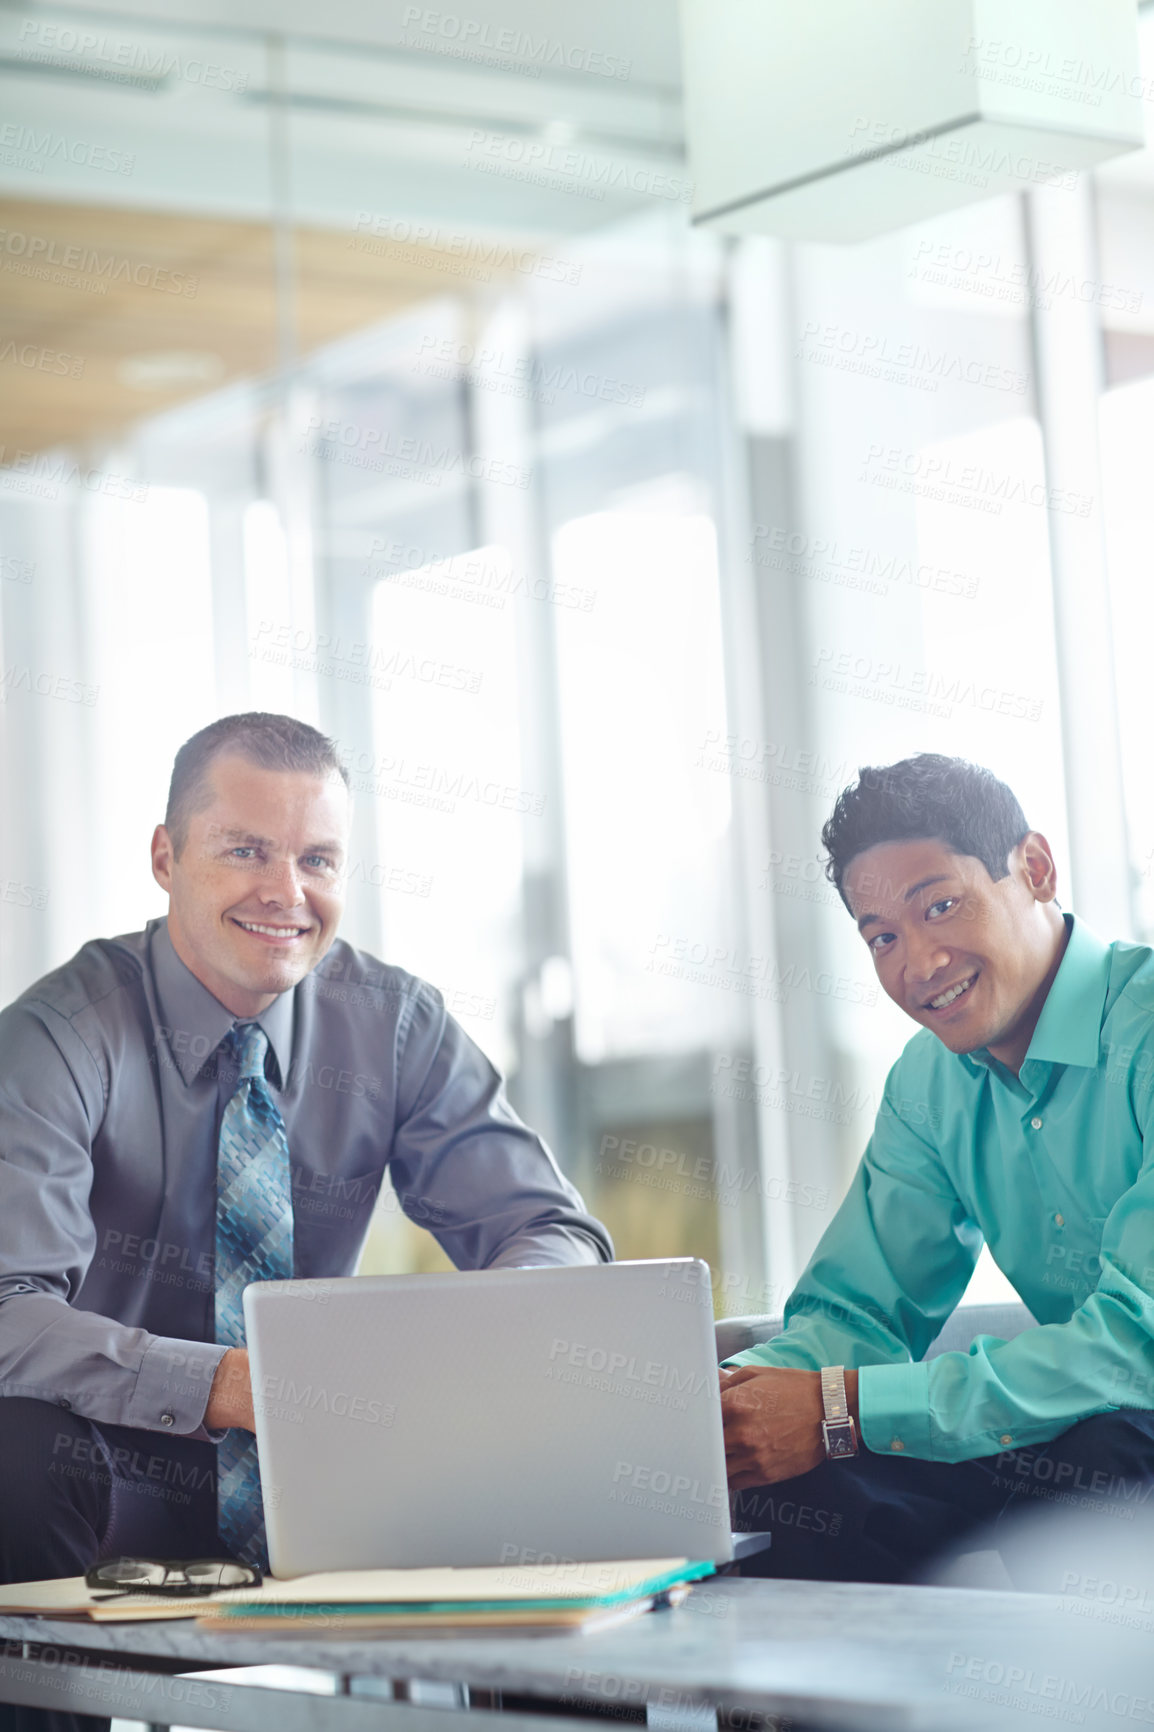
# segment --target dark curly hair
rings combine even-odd
[[[824,870],[849,909],[842,882],[847,868],[857,855],[881,843],[938,838],[953,853],[979,858],[995,881],[1008,875],[1008,855],[1031,829],[1015,794],[990,771],[960,758],[924,753],[885,767],[862,767],[858,781],[842,790],[822,831],[822,843],[827,852]]]

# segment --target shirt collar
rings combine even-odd
[[[256,1019],[239,1019],[200,982],[175,951],[164,917],[149,924],[151,961],[162,1025],[157,1035],[166,1042],[173,1064],[186,1085],[193,1081],[237,1020],[256,1020],[267,1034],[277,1073],[271,1080],[281,1089],[289,1073],[293,1030],[293,991],[282,992]]]
[[[1101,1032],[1111,964],[1111,949],[1081,920],[1071,913],[1063,914],[1069,933],[1066,949],[1042,1009],[1022,1065],[1023,1081],[1027,1066],[1035,1063],[1072,1065],[1095,1069],[1099,1061]],[[960,1056],[973,1073],[996,1066],[986,1048]]]

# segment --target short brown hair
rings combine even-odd
[[[184,850],[190,815],[208,805],[208,771],[216,758],[232,752],[263,768],[282,771],[305,771],[321,776],[337,774],[348,788],[349,776],[338,756],[335,743],[310,725],[281,714],[250,712],[221,718],[202,729],[181,746],[175,757],[164,821],[177,856]]]

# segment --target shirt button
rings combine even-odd
[[[1030,1120],[1031,1128],[1036,1131],[1041,1129],[1043,1125],[1042,1117],[1036,1116]]]
[[[174,1416],[170,1413],[163,1413],[160,1417],[160,1422],[164,1427],[170,1427],[174,1425],[175,1421]]]
[[[1012,1434],[1001,1434],[1000,1442],[1002,1446],[1009,1447],[1013,1442]]]
[[[1054,1216],[1054,1222],[1056,1226],[1060,1227],[1064,1226],[1064,1216],[1060,1213],[1056,1213]]]
[[[891,1440],[890,1447],[892,1451],[902,1451],[904,1448],[904,1442],[899,1438],[895,1438]]]
[[[67,1398],[60,1398],[58,1404],[60,1408],[71,1411],[72,1407],[72,1404]]]

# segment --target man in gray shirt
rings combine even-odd
[[[0,1014],[0,1395],[0,1448],[11,1467],[0,1530],[0,1566],[7,1581],[83,1572],[99,1557],[141,1550],[172,1555],[219,1552],[210,1488],[215,1446],[225,1428],[253,1426],[246,1350],[220,1341],[214,1326],[218,1147],[239,1074],[230,1035],[236,1024],[259,1024],[265,1081],[287,1139],[291,1194],[291,1271],[301,1278],[352,1274],[386,1167],[406,1215],[430,1230],[460,1268],[601,1262],[613,1246],[543,1144],[508,1107],[500,1078],[427,984],[336,939],[350,813],[347,779],[329,740],[286,716],[227,717],[196,734],[177,755],[167,813],[152,842],[153,872],[170,897],[169,914],[135,935],[91,942]]]

